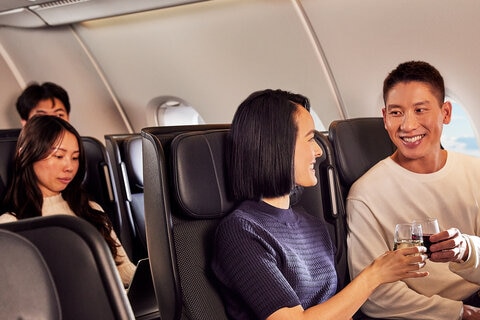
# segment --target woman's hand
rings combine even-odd
[[[418,271],[425,266],[425,260],[427,259],[426,248],[422,246],[417,247],[412,247],[399,249],[395,251],[388,251],[374,260],[370,266],[374,272],[373,275],[377,277],[377,281],[381,284],[397,281],[406,278],[413,278],[424,277],[428,275],[428,272]]]

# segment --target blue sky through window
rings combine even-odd
[[[470,118],[461,105],[451,99],[447,98],[448,100],[452,102],[452,118],[450,124],[444,125],[441,142],[445,149],[468,154],[475,156],[480,157],[480,151],[477,138],[471,125]]]

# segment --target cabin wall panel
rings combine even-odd
[[[0,99],[0,129],[7,128],[11,128],[20,127],[20,119],[15,110],[15,104],[17,97],[16,92],[20,91],[20,86],[16,80],[14,75],[3,57],[0,54],[0,86],[1,90]]]
[[[77,24],[74,28],[100,64],[123,105],[136,131],[147,123],[144,111],[150,99],[163,95],[179,96],[192,104],[207,123],[219,123],[230,122],[239,103],[253,91],[268,88],[279,88],[304,94],[310,98],[314,109],[327,127],[330,121],[339,117],[339,111],[307,33],[291,1],[283,0],[232,0],[228,1],[211,1],[120,17]]]
[[[112,100],[92,64],[79,44],[70,26],[56,28],[34,29],[0,28],[0,42],[8,53],[18,71],[22,81],[27,84],[33,81],[39,82],[50,81],[57,83],[66,89],[69,94],[71,106],[70,121],[81,134],[95,137],[103,141],[103,134],[108,133],[125,132],[126,128],[114,105]],[[23,84],[19,83],[22,87],[16,87],[14,92],[9,91],[10,100],[13,93],[16,99],[23,89]],[[19,127],[19,117],[13,124],[10,120],[6,127]],[[11,110],[14,106],[1,105],[2,110]]]

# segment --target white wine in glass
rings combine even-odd
[[[394,242],[394,250],[395,250],[407,247],[418,246],[423,246],[423,239],[422,226],[417,224],[411,223],[403,223],[395,225]]]

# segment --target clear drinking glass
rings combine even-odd
[[[424,245],[427,249],[427,254],[429,257],[431,253],[430,248],[430,247],[432,243],[430,240],[430,236],[432,235],[440,232],[438,221],[436,218],[429,218],[425,219],[417,219],[412,222],[415,224],[421,226],[423,233],[423,239]]]
[[[394,250],[395,250],[407,247],[418,246],[423,246],[423,237],[422,226],[418,224],[410,223],[403,223],[395,225],[394,242]]]

